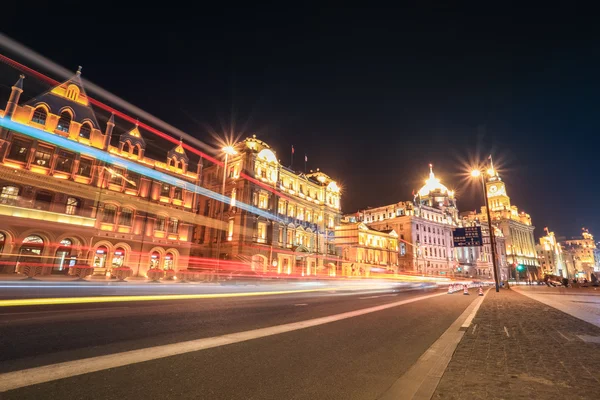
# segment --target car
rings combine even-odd
[[[234,270],[232,271],[224,271],[221,276],[222,276],[222,283],[241,284],[256,284],[264,278],[264,275],[252,270]]]

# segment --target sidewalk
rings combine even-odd
[[[482,305],[457,348],[432,398],[443,399],[600,399],[600,343],[593,342],[600,339],[600,328],[527,297],[513,290],[502,290],[498,294],[491,289]]]

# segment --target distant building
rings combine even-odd
[[[454,248],[456,260],[460,274],[468,277],[493,279],[493,266],[489,225],[485,220],[481,221],[475,211],[461,213],[461,226],[480,226],[482,231],[483,246],[460,247]],[[494,237],[496,245],[496,253],[499,277],[498,275],[499,280],[503,281],[508,279],[509,273],[506,260],[506,255],[505,238],[500,228],[494,227]]]
[[[422,274],[448,276],[454,273],[454,261],[452,243],[452,231],[458,224],[458,214],[454,192],[445,186],[436,178],[430,165],[429,177],[422,188],[414,194],[413,201],[401,202],[384,206],[362,210],[357,213],[345,216],[345,220],[363,222],[371,228],[378,230],[394,230],[399,236],[399,270]]]
[[[539,239],[539,243],[536,247],[536,251],[539,259],[541,271],[545,274],[559,276],[569,278],[573,278],[573,272],[568,270],[563,255],[563,251],[561,245],[557,240],[554,233],[549,231],[548,228],[544,228],[547,235]]]
[[[381,231],[370,228],[363,222],[357,222],[353,223],[343,223],[335,228],[335,244],[340,249],[342,268],[341,266],[342,275],[347,276],[369,276],[373,273],[398,273],[398,234],[393,230],[387,230]]]
[[[571,267],[574,275],[579,278],[585,278],[590,279],[590,275],[595,271],[596,265],[595,255],[596,247],[593,236],[586,228],[582,228],[582,236],[565,240],[561,242],[563,253],[566,254],[567,265]]]
[[[539,269],[539,263],[535,247],[534,232],[535,228],[532,224],[530,215],[523,211],[519,212],[517,206],[511,204],[510,198],[507,193],[505,184],[500,177],[497,170],[492,168],[487,172],[486,188],[490,206],[490,212],[493,224],[501,230],[505,241],[507,261],[509,266],[511,278],[515,278],[518,273],[520,279],[539,279],[543,277]],[[482,207],[477,217],[481,222],[487,222],[487,217],[486,207]],[[517,269],[518,265],[522,265],[522,270]]]

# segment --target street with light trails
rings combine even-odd
[[[376,398],[388,390],[466,309],[477,296],[449,295],[437,288],[391,288],[385,289],[334,290],[239,298],[196,299],[138,302],[2,307],[0,313],[5,351],[1,354],[0,385],[3,390],[15,385],[20,386],[4,393],[3,398],[35,399],[42,398],[257,398],[353,399]],[[66,362],[81,362],[80,368],[90,368],[85,359],[111,355],[116,358],[108,360],[108,368],[81,375],[76,363],[66,377],[61,376],[61,365]],[[190,351],[189,343],[201,339],[213,340],[202,350]],[[246,333],[246,337],[221,346],[218,339],[238,333]],[[168,351],[183,353],[162,358],[153,352],[170,344]],[[44,375],[49,382],[27,385],[27,380]],[[14,375],[19,371],[27,371],[25,380]],[[286,326],[281,332],[263,330]],[[41,366],[51,366],[49,371],[39,371]],[[141,350],[142,354],[128,355],[133,350]],[[148,361],[137,363],[136,356]]]

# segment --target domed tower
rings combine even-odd
[[[429,177],[426,181],[424,186],[418,191],[418,204],[437,208],[442,210],[451,215],[454,221],[458,221],[458,212],[456,204],[456,200],[454,191],[450,190],[440,182],[440,179],[435,177],[432,164],[429,164]]]

